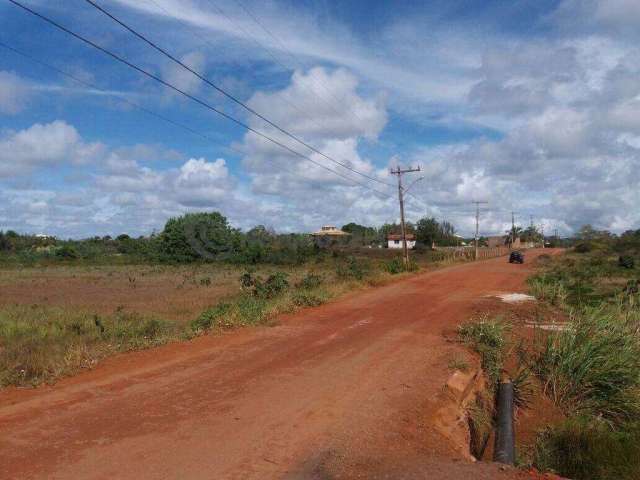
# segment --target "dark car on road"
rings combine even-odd
[[[524,262],[524,255],[522,252],[518,251],[512,251],[509,257],[509,263],[516,263],[523,264]]]

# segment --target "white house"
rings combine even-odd
[[[403,248],[402,235],[400,234],[389,234],[387,237],[388,244],[388,248],[393,249],[399,249]],[[407,248],[410,249],[414,249],[416,242],[415,235],[408,233],[406,234]]]

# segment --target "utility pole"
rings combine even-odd
[[[479,222],[480,208],[480,204],[486,204],[489,202],[485,201],[473,201],[473,202],[476,206],[476,220],[475,243],[475,258],[477,261],[479,253],[478,249],[479,245]]]
[[[405,268],[409,268],[409,256],[406,238],[406,230],[404,212],[404,196],[405,190],[402,184],[402,175],[406,173],[418,172],[420,171],[420,167],[415,168],[401,169],[399,165],[395,170],[391,168],[390,173],[398,176],[398,191],[400,208],[401,224],[401,231],[403,246],[403,261]]]
[[[544,227],[544,223],[541,223],[541,227],[542,245],[543,250],[545,247]]]
[[[511,239],[510,249],[511,248],[513,248],[513,244],[515,243],[515,220],[514,211],[511,212],[512,220]]]

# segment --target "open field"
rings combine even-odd
[[[220,331],[235,327],[268,323],[278,314],[292,312],[304,307],[317,306],[352,290],[382,285],[394,278],[411,273],[403,273],[397,252],[369,250],[357,255],[322,255],[301,265],[275,265],[245,266],[221,263],[178,265],[104,265],[96,266],[61,264],[27,268],[4,268],[0,273],[0,385],[36,385],[92,367],[112,353],[151,347],[177,340],[188,340],[209,330]],[[413,255],[414,262],[424,270],[436,268],[451,261],[460,262],[460,258],[438,257],[438,251]]]

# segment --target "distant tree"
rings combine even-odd
[[[373,227],[369,227],[361,225],[352,222],[343,226],[342,226],[341,230],[351,234],[350,243],[355,244],[364,245],[368,245],[374,242],[378,239],[378,231]]]
[[[179,262],[189,262],[199,260],[207,260],[228,258],[236,252],[240,246],[240,236],[239,231],[229,226],[226,217],[217,212],[209,213],[192,213],[168,220],[160,236],[160,249],[167,259]]]
[[[416,232],[417,240],[425,245],[430,246],[434,244],[442,246],[452,246],[457,244],[457,239],[455,236],[455,230],[454,225],[446,221],[438,222],[434,217],[425,217],[416,222]]]

